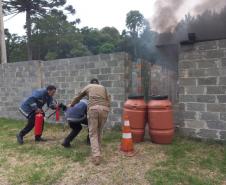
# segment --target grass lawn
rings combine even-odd
[[[99,166],[94,166],[90,161],[90,147],[85,144],[87,130],[83,129],[82,133],[73,141],[71,149],[65,149],[60,145],[70,129],[63,130],[62,125],[46,125],[44,133],[44,137],[49,141],[45,143],[35,143],[33,137],[33,131],[25,137],[25,145],[17,145],[15,134],[23,127],[25,123],[20,121],[0,119],[0,185],[69,185],[170,185],[226,185],[226,146],[222,144],[217,144],[213,142],[201,142],[189,139],[183,138],[177,136],[172,145],[156,145],[148,141],[134,145],[137,153],[134,157],[130,158],[123,156],[118,150],[120,144],[121,132],[116,129],[112,131],[105,131],[103,141],[103,163]]]

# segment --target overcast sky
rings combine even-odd
[[[68,4],[73,5],[76,10],[76,14],[74,16],[70,16],[68,20],[73,20],[80,17],[81,21],[79,27],[87,26],[101,29],[106,26],[112,26],[116,27],[120,32],[125,28],[125,24],[126,14],[131,10],[139,10],[143,14],[146,19],[151,19],[154,12],[154,2],[157,0],[67,0]],[[23,28],[25,21],[25,14],[19,14],[11,19],[8,17],[4,17],[5,23],[4,21],[5,27],[9,29],[11,33],[16,33],[20,35],[26,34]],[[197,0],[189,0],[187,5],[186,5],[181,13],[182,15],[189,10]]]
[[[139,10],[143,14],[146,19],[152,17],[154,0],[138,0],[140,1],[134,0],[67,0],[68,4],[73,5],[76,10],[76,14],[74,16],[70,16],[68,20],[72,20],[80,17],[81,21],[79,27],[87,26],[92,27],[98,28],[100,29],[106,26],[112,26],[116,27],[120,31],[125,28],[125,24],[126,14],[131,10]],[[25,14],[19,14],[11,19],[8,17],[4,17],[5,23],[5,28],[7,28],[13,33],[24,34],[25,32],[23,28],[25,21]]]

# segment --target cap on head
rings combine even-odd
[[[98,79],[94,78],[92,79],[91,79],[90,83],[93,84],[99,84],[99,83]]]

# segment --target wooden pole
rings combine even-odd
[[[0,52],[1,57],[1,61],[0,63],[7,63],[6,51],[5,38],[4,30],[3,19],[3,15],[2,4],[2,0],[0,0],[0,50],[1,54]]]

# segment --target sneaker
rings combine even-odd
[[[100,160],[101,162],[100,156],[95,156],[97,157],[93,157],[92,161],[94,165],[97,165],[95,166],[100,165]]]
[[[34,139],[36,140],[34,141],[39,142],[46,142],[47,140],[41,137],[39,137]]]
[[[24,143],[23,138],[20,134],[18,134],[16,135],[17,141],[18,143],[22,145]]]
[[[62,142],[64,143],[60,144],[66,148],[71,148],[71,144],[70,143]]]

